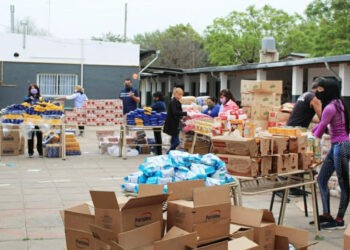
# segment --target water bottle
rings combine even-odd
[[[219,176],[220,184],[223,185],[226,183],[225,176],[225,172],[224,171],[220,171]]]

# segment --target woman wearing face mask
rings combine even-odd
[[[207,109],[203,111],[203,114],[209,115],[209,116],[213,117],[213,118],[218,116],[220,108],[220,106],[221,105],[217,104],[217,99],[214,97],[209,97],[206,102],[208,107]]]
[[[40,131],[38,126],[35,126],[35,131],[30,132],[29,138],[27,143],[28,149],[28,154],[29,158],[32,158],[34,153],[34,134],[36,134],[37,141],[37,145],[36,145],[39,156],[39,157],[43,157],[42,140],[42,132]],[[29,103],[30,105],[34,105],[43,100],[43,99],[40,94],[40,90],[37,84],[33,83],[29,86],[28,90],[28,94],[25,98],[24,101]]]
[[[154,103],[151,105],[152,111],[155,111],[159,113],[162,112],[166,112],[166,108],[164,100],[164,98],[161,92],[155,92],[153,95],[153,97]],[[155,128],[154,132],[155,144],[159,144],[159,146],[155,146],[155,154],[157,155],[161,155],[162,153],[162,145],[161,147],[162,141],[161,130],[156,130]]]
[[[321,168],[318,178],[319,187],[321,195],[323,208],[323,214],[319,218],[322,229],[340,229],[345,228],[344,221],[344,217],[349,201],[349,167],[350,153],[349,130],[349,116],[347,108],[340,95],[340,91],[337,83],[338,81],[334,79],[320,78],[318,84],[316,96],[322,103],[323,109],[321,120],[320,122],[312,131],[315,137],[321,138],[328,126],[332,145]],[[330,206],[330,194],[328,186],[328,182],[334,171],[336,172],[341,191],[340,200],[337,216],[334,220],[331,215]]]
[[[173,92],[173,99],[170,101],[167,112],[167,117],[164,126],[164,133],[165,133],[171,136],[171,144],[170,148],[167,153],[172,150],[175,150],[176,148],[180,143],[179,139],[180,125],[181,125],[180,120],[181,120],[183,116],[187,116],[187,112],[183,112],[181,104],[179,100],[182,98],[183,94],[184,94],[182,89],[180,88],[175,88]]]
[[[74,108],[83,108],[83,105],[86,100],[88,100],[88,98],[86,94],[85,95],[84,90],[80,85],[76,85],[74,88],[74,93],[71,95],[67,95],[67,96],[55,98],[55,100],[74,100]],[[83,136],[84,132],[84,126],[80,125],[78,127],[80,136]]]
[[[235,100],[230,90],[228,89],[224,89],[220,91],[220,102],[221,104],[219,113],[226,113],[226,112],[231,110],[238,109],[239,108],[235,101]]]

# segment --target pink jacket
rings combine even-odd
[[[239,109],[238,105],[234,102],[235,101],[230,100],[225,104],[221,104],[219,113],[227,113],[225,112],[229,111],[236,109]]]

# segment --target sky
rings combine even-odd
[[[125,4],[127,4],[127,26],[126,31],[127,37],[131,39],[137,34],[143,34],[147,32],[164,31],[170,26],[189,23],[199,34],[203,34],[203,32],[207,26],[212,24],[215,18],[226,17],[231,11],[244,11],[248,6],[253,5],[259,8],[266,4],[278,9],[284,10],[290,14],[296,13],[303,14],[306,7],[313,0],[295,0],[291,1],[285,0],[242,0],[238,1],[230,0],[171,0],[70,0],[0,0],[0,32],[7,32],[10,28],[10,6],[12,3],[15,7],[15,20],[19,21],[29,16],[38,28],[48,30],[52,36],[60,38],[88,39],[94,36],[99,36],[109,32],[120,35],[124,35]]]

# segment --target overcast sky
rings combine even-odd
[[[213,20],[218,17],[226,17],[232,10],[243,11],[251,4],[261,8],[264,4],[268,4],[275,8],[281,9],[291,14],[296,12],[302,14],[311,0],[243,0],[239,1],[229,0],[123,0],[15,0],[0,0],[0,32],[4,32],[10,29],[10,4],[15,5],[15,19],[20,20],[26,17],[30,17],[35,23],[38,28],[49,30],[53,36],[61,38],[91,38],[91,36],[99,36],[104,33],[110,32],[122,35],[124,34],[124,7],[126,2],[128,7],[127,22],[127,37],[132,39],[135,34],[151,32],[158,30],[163,31],[169,26],[179,24],[191,24],[194,29],[201,34],[207,26],[212,24]]]

